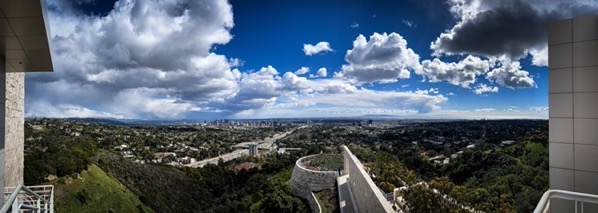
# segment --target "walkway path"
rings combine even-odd
[[[343,213],[352,213],[357,212],[355,208],[354,200],[351,190],[350,192],[349,184],[347,181],[348,175],[344,175],[337,178],[338,190],[339,196],[340,212]]]

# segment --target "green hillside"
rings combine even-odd
[[[81,172],[80,178],[75,177],[74,179],[67,178],[67,180],[55,182],[55,210],[58,212],[78,212],[82,213],[89,212],[153,212],[152,210],[141,203],[138,198],[117,180],[109,176],[100,168],[93,163],[88,170]]]

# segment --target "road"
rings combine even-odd
[[[202,167],[208,164],[213,164],[217,165],[220,159],[221,159],[225,162],[238,158],[248,155],[249,153],[247,149],[237,149],[235,151],[217,156],[212,158],[206,159],[188,164],[184,166],[196,168],[198,167]],[[272,137],[266,138],[262,141],[259,141],[258,148],[261,149],[267,149],[276,148],[274,142],[287,136],[298,129],[304,128],[308,126],[302,126],[297,128],[290,130],[286,132],[277,134]],[[246,142],[235,145],[234,147],[239,147],[246,146],[247,142]]]
[[[244,156],[248,155],[249,153],[247,149],[239,149],[232,152],[221,155],[217,157],[206,159],[199,161],[186,165],[185,166],[196,168],[198,167],[202,167],[208,164],[213,164],[217,165],[220,158],[221,159],[225,162]]]
[[[274,142],[287,136],[296,130],[307,127],[308,126],[303,126],[296,128],[283,133],[277,134],[272,137],[266,138],[261,142],[263,143],[259,143],[258,146],[259,149],[264,149],[277,148]]]

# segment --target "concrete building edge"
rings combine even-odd
[[[347,154],[351,161],[353,161],[359,171],[358,171],[364,178],[369,187],[370,188],[371,188],[373,193],[376,198],[380,203],[387,213],[388,212],[395,212],[391,205],[385,205],[386,198],[384,196],[373,181],[369,176],[365,170],[364,171],[363,165],[359,160],[350,150],[347,146],[343,145],[342,148],[343,148],[343,152]],[[350,185],[349,184],[349,189],[351,194],[352,194]],[[346,165],[345,168],[349,168]],[[349,179],[351,179],[351,176],[349,176]]]

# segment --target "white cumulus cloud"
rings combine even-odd
[[[303,52],[307,55],[310,56],[315,55],[322,52],[329,52],[334,51],[330,46],[329,42],[324,41],[320,41],[322,42],[318,42],[316,45],[308,44],[304,44],[303,48]]]
[[[473,92],[476,94],[480,95],[484,93],[497,93],[499,90],[499,88],[495,86],[494,87],[486,85],[487,84],[479,83],[474,89],[473,87]]]
[[[487,73],[486,79],[491,80],[497,83],[502,86],[513,89],[514,88],[525,88],[536,87],[536,84],[532,77],[531,78],[528,71],[521,70],[520,62],[516,61],[511,61],[506,59],[499,62],[499,66],[495,68],[491,71]]]
[[[320,77],[327,77],[328,73],[327,75],[327,69],[323,67],[321,68],[317,71],[317,76]]]
[[[460,86],[468,89],[470,85],[476,82],[478,76],[486,73],[490,69],[491,63],[487,60],[483,60],[478,57],[469,55],[464,59],[456,63],[455,62],[447,63],[442,61],[437,58],[431,61],[426,59],[422,63],[421,69],[417,69],[416,73],[426,78],[431,82],[435,82],[446,81],[451,84]]]
[[[368,40],[365,36],[359,35],[353,43],[353,48],[346,52],[345,59],[349,64],[342,66],[339,76],[356,79],[360,83],[378,82],[383,83],[395,82],[399,79],[406,79],[410,77],[410,70],[416,69],[420,66],[419,61],[419,56],[411,49],[407,47],[407,41],[400,35],[396,33],[384,34],[374,33]]]
[[[82,109],[96,110],[100,113],[115,114],[126,113],[132,117],[159,118],[169,118],[184,117],[186,109],[203,106],[211,102],[218,102],[238,92],[238,84],[231,67],[242,65],[240,60],[216,54],[211,51],[214,45],[227,43],[233,38],[229,31],[234,25],[231,5],[225,0],[216,0],[212,1],[198,0],[163,1],[153,0],[140,1],[122,0],[115,3],[114,8],[104,16],[88,16],[62,6],[74,4],[68,1],[55,0],[48,2],[50,10],[48,15],[51,28],[51,40],[55,73],[32,73],[26,75],[26,111],[31,112],[36,111],[34,102],[43,103],[56,109],[70,109],[70,112],[91,112]],[[124,101],[128,99],[141,101],[134,104]],[[55,116],[51,112],[47,116]]]
[[[548,48],[546,45],[544,48],[538,49],[531,49],[530,48],[529,53],[532,57],[532,64],[536,66],[548,66]]]
[[[295,72],[296,75],[303,75],[309,73],[310,69],[307,67],[302,67],[296,71]]]

